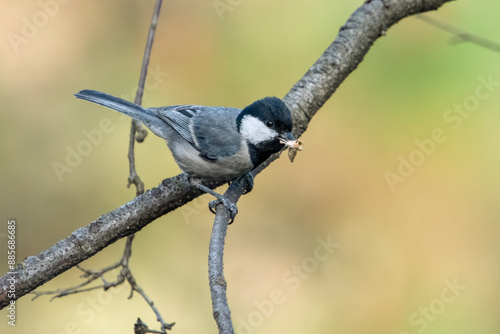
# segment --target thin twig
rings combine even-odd
[[[150,59],[151,52],[155,34],[159,16],[162,3],[162,0],[157,0],[155,4],[146,43],[141,70],[138,87],[135,98],[134,103],[140,105],[142,104],[142,100],[145,82]]]
[[[136,187],[136,196],[142,195],[144,192],[144,184],[136,172],[135,163],[135,156],[134,152],[135,140],[141,142],[145,139],[147,132],[139,121],[132,119],[130,131],[128,156],[129,162],[129,169],[128,188],[133,183]],[[141,105],[146,77],[150,59],[151,52],[161,7],[162,3],[162,0],[157,0],[154,8],[146,43],[140,75],[138,87],[134,101],[135,104]]]
[[[166,323],[162,317],[159,311],[154,304],[154,303],[147,295],[144,291],[136,282],[130,271],[128,269],[128,272],[126,276],[127,280],[131,286],[132,288],[131,294],[129,298],[133,297],[132,296],[132,291],[137,291],[143,298],[153,310],[157,318],[157,321],[160,322],[161,326],[161,331],[159,332],[154,331],[154,333],[166,333],[166,330],[171,330],[175,322],[173,323]]]
[[[163,319],[153,302],[144,291],[137,283],[130,270],[128,265],[131,254],[132,241],[133,241],[135,234],[128,236],[124,253],[122,266],[123,266],[121,274],[125,276],[128,282],[131,286],[131,291],[129,299],[132,298],[134,290],[138,292],[153,310],[157,317],[157,321],[161,323],[161,331],[157,333],[167,333],[166,330],[170,330],[175,323],[167,324]],[[147,132],[139,121],[132,119],[129,140],[129,149],[128,153],[129,165],[129,170],[128,187],[133,183],[136,187],[136,196],[141,196],[144,192],[144,184],[136,172],[135,163],[135,137],[137,132],[137,141],[142,142],[146,136]],[[159,16],[162,3],[162,0],[157,0],[153,12],[144,53],[138,87],[134,102],[136,104],[141,105],[150,57]],[[156,331],[149,330],[146,324],[143,323],[148,332],[156,333]],[[137,323],[133,330],[137,330]],[[140,331],[144,330],[143,326]]]
[[[134,290],[138,292],[153,310],[157,317],[157,321],[161,323],[161,331],[157,333],[166,333],[166,330],[170,330],[175,323],[167,324],[163,319],[153,302],[138,284],[132,274],[128,265],[130,257],[132,253],[131,248],[135,234],[128,236],[123,258],[121,275],[123,275],[131,286],[131,292],[129,298],[132,298]],[[136,187],[136,196],[141,196],[144,192],[144,184],[137,173],[135,166],[135,139],[137,132],[137,141],[141,142],[145,139],[147,132],[138,120],[132,119],[129,140],[129,148],[128,152],[129,166],[128,188],[133,183]],[[141,105],[150,57],[162,2],[162,0],[157,0],[154,8],[146,43],[140,75],[138,87],[135,98],[134,104]],[[137,333],[144,331],[144,327],[137,328],[137,323],[133,330]],[[156,331],[151,331],[146,324],[143,323],[148,332],[156,333]]]
[[[133,295],[133,291],[137,291],[139,293],[152,309],[161,325],[161,331],[155,331],[148,328],[148,332],[155,333],[166,333],[166,331],[171,329],[175,323],[171,323],[169,324],[165,322],[156,306],[155,306],[153,301],[151,300],[140,286],[136,281],[129,267],[129,260],[131,256],[132,252],[132,242],[134,238],[135,234],[128,237],[127,240],[123,256],[122,269],[120,274],[126,278],[131,287],[131,291],[128,298],[131,299]],[[147,324],[143,323],[146,327],[147,329]]]
[[[462,42],[468,42],[485,48],[500,53],[500,44],[477,35],[466,32],[449,24],[445,22],[431,17],[427,15],[420,14],[415,17],[431,25],[454,35],[455,38],[450,41],[455,44]]]
[[[155,333],[156,334],[163,334],[164,332],[157,331],[152,329],[149,329],[147,325],[139,318],[138,318],[136,323],[134,326],[134,333],[137,334]]]
[[[123,283],[126,279],[131,287],[130,300],[135,290],[139,293],[152,309],[161,325],[161,331],[149,329],[147,325],[138,318],[138,322],[134,326],[135,333],[158,333],[165,334],[166,330],[170,330],[175,323],[168,324],[164,320],[153,302],[136,281],[129,267],[129,261],[132,254],[132,243],[136,234],[133,234],[127,237],[125,248],[121,260],[114,264],[99,270],[89,270],[76,266],[85,274],[81,276],[88,279],[80,284],[66,289],[60,289],[53,291],[32,292],[36,295],[31,299],[33,300],[43,295],[54,295],[51,300],[73,294],[90,291],[103,288],[105,290]],[[136,187],[136,196],[141,196],[144,192],[144,184],[136,172],[135,163],[135,140],[141,142],[145,139],[147,132],[139,121],[132,120],[130,129],[128,157],[129,163],[129,167],[128,188],[133,183]],[[141,104],[150,56],[159,15],[162,3],[162,0],[157,0],[154,9],[146,44],[141,70],[137,92],[136,91],[135,103],[139,105]],[[104,279],[104,274],[121,266],[122,268],[117,277],[116,281],[108,282]],[[86,286],[99,278],[103,281],[102,285],[84,288]]]
[[[104,268],[99,269],[101,270],[96,270],[84,269],[79,265],[75,266],[84,273],[81,277],[85,278],[93,276],[101,277],[104,273],[117,268],[121,266],[121,260],[114,264]]]
[[[136,197],[142,195],[144,192],[144,184],[138,175],[136,171],[135,164],[135,144],[136,132],[141,131],[140,129],[144,130],[140,122],[132,118],[129,137],[129,147],[127,156],[129,161],[129,174],[127,188],[134,184],[136,188]]]
[[[97,271],[87,271],[79,267],[80,270],[85,271],[83,277],[89,277],[87,280],[75,286],[64,289],[60,289],[49,291],[36,291],[30,292],[35,295],[32,299],[32,301],[43,295],[54,295],[50,300],[51,301],[54,299],[74,294],[100,289],[108,290],[109,288],[117,286],[121,284],[125,281],[125,277],[123,277],[119,274],[116,280],[111,282],[107,282],[104,278],[104,274],[110,271],[119,267],[121,263],[120,260],[117,264],[107,267]],[[103,281],[103,284],[86,288],[83,288],[99,278]],[[91,272],[90,278],[89,276],[89,272]]]

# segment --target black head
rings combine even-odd
[[[270,155],[279,151],[284,147],[278,138],[294,138],[291,134],[292,128],[292,117],[289,109],[283,101],[276,97],[267,97],[253,103],[242,110],[237,119],[237,124],[238,130],[241,135],[248,143],[252,160],[255,167],[268,158]]]
[[[243,109],[237,119],[238,131],[240,131],[241,121],[245,115],[250,115],[260,120],[269,127],[278,132],[292,132],[292,117],[289,109],[283,101],[276,97],[266,97],[256,101]]]

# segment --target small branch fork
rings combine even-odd
[[[132,235],[127,238],[125,247],[122,258],[114,264],[99,270],[91,270],[85,269],[78,265],[76,267],[83,272],[81,278],[87,279],[85,281],[78,285],[65,289],[60,289],[53,291],[35,291],[31,293],[36,296],[31,299],[34,300],[43,295],[54,295],[50,300],[74,294],[100,289],[106,291],[123,283],[127,280],[131,287],[131,291],[128,299],[132,299],[134,291],[138,292],[146,301],[153,310],[162,328],[161,332],[150,330],[140,333],[166,333],[166,330],[170,330],[175,323],[168,324],[163,319],[158,310],[154,305],[153,301],[147,296],[143,290],[137,283],[129,267],[129,262],[132,252],[132,242],[135,235]],[[120,267],[122,268],[114,281],[107,281],[104,277],[105,274]],[[102,284],[95,286],[84,288],[91,283],[100,279]],[[144,329],[145,324],[141,321],[142,325],[141,328]]]
[[[78,293],[86,292],[98,289],[104,289],[105,292],[110,288],[118,286],[126,281],[130,284],[131,290],[128,300],[132,298],[134,291],[140,294],[152,309],[161,325],[160,331],[150,329],[139,317],[134,326],[134,334],[156,333],[165,334],[167,330],[171,330],[175,323],[166,323],[154,303],[147,295],[137,282],[134,277],[129,267],[129,261],[132,254],[132,243],[136,234],[133,234],[127,237],[126,243],[122,258],[114,264],[99,270],[91,270],[85,269],[78,265],[77,266],[83,273],[82,278],[87,280],[75,286],[65,289],[60,289],[53,291],[37,291],[31,292],[36,295],[31,299],[33,300],[43,295],[54,295],[50,300]],[[129,138],[128,158],[129,162],[129,174],[127,188],[133,184],[136,188],[136,197],[144,194],[144,184],[137,173],[135,166],[135,141],[142,143],[147,135],[147,132],[139,121],[132,119]],[[162,3],[162,0],[157,0],[154,8],[143,59],[139,81],[138,88],[134,102],[139,105],[141,104],[150,56],[159,15]],[[122,267],[115,281],[108,282],[104,277],[105,274],[120,267]],[[90,287],[85,287],[98,279],[102,280],[102,284]]]

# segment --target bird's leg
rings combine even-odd
[[[234,221],[234,219],[238,212],[238,209],[236,205],[228,199],[222,195],[202,184],[201,179],[197,178],[189,178],[190,183],[197,188],[217,198],[216,200],[209,202],[209,208],[212,213],[216,213],[215,209],[218,204],[222,203],[230,212],[230,220],[229,225]]]
[[[243,194],[247,194],[252,191],[252,190],[254,186],[254,178],[252,173],[250,172],[246,174],[237,179],[238,180],[242,180],[240,181],[245,182],[245,188]]]

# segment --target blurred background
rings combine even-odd
[[[225,253],[225,275],[228,282],[228,299],[237,333],[484,333],[499,333],[500,325],[497,311],[500,306],[499,216],[500,124],[500,54],[468,43],[454,43],[451,35],[412,16],[389,29],[386,36],[378,40],[363,61],[313,119],[302,139],[306,147],[291,165],[285,156],[257,177],[254,191],[240,200],[238,218],[229,228]],[[130,120],[105,108],[75,99],[72,95],[82,89],[98,89],[133,101],[154,1],[92,1],[3,1],[0,76],[2,108],[0,159],[0,209],[1,213],[0,254],[6,254],[7,220],[16,219],[18,261],[47,249],[80,227],[134,198],[135,190],[126,188],[128,172],[127,151]],[[336,37],[338,30],[362,1],[225,1],[164,1],[157,31],[143,105],[197,104],[242,107],[266,95],[284,96]],[[176,322],[173,333],[217,333],[211,307],[207,273],[207,253],[213,218],[206,206],[211,197],[205,196],[147,226],[135,238],[131,267],[136,278],[158,307],[167,322]],[[94,291],[54,300],[26,296],[17,301],[17,327],[7,326],[6,310],[1,310],[0,333],[131,333],[137,316],[156,329],[155,316],[138,294],[128,301],[128,286],[107,291]],[[485,38],[497,41],[499,1],[486,0],[479,2],[455,1],[428,15]],[[163,141],[151,134],[136,149],[136,167],[148,190],[180,172]],[[125,240],[120,240],[81,265],[96,270],[120,259]],[[72,269],[41,287],[40,291],[67,287],[81,283],[79,270]],[[1,273],[7,272],[6,255],[0,255]]]

